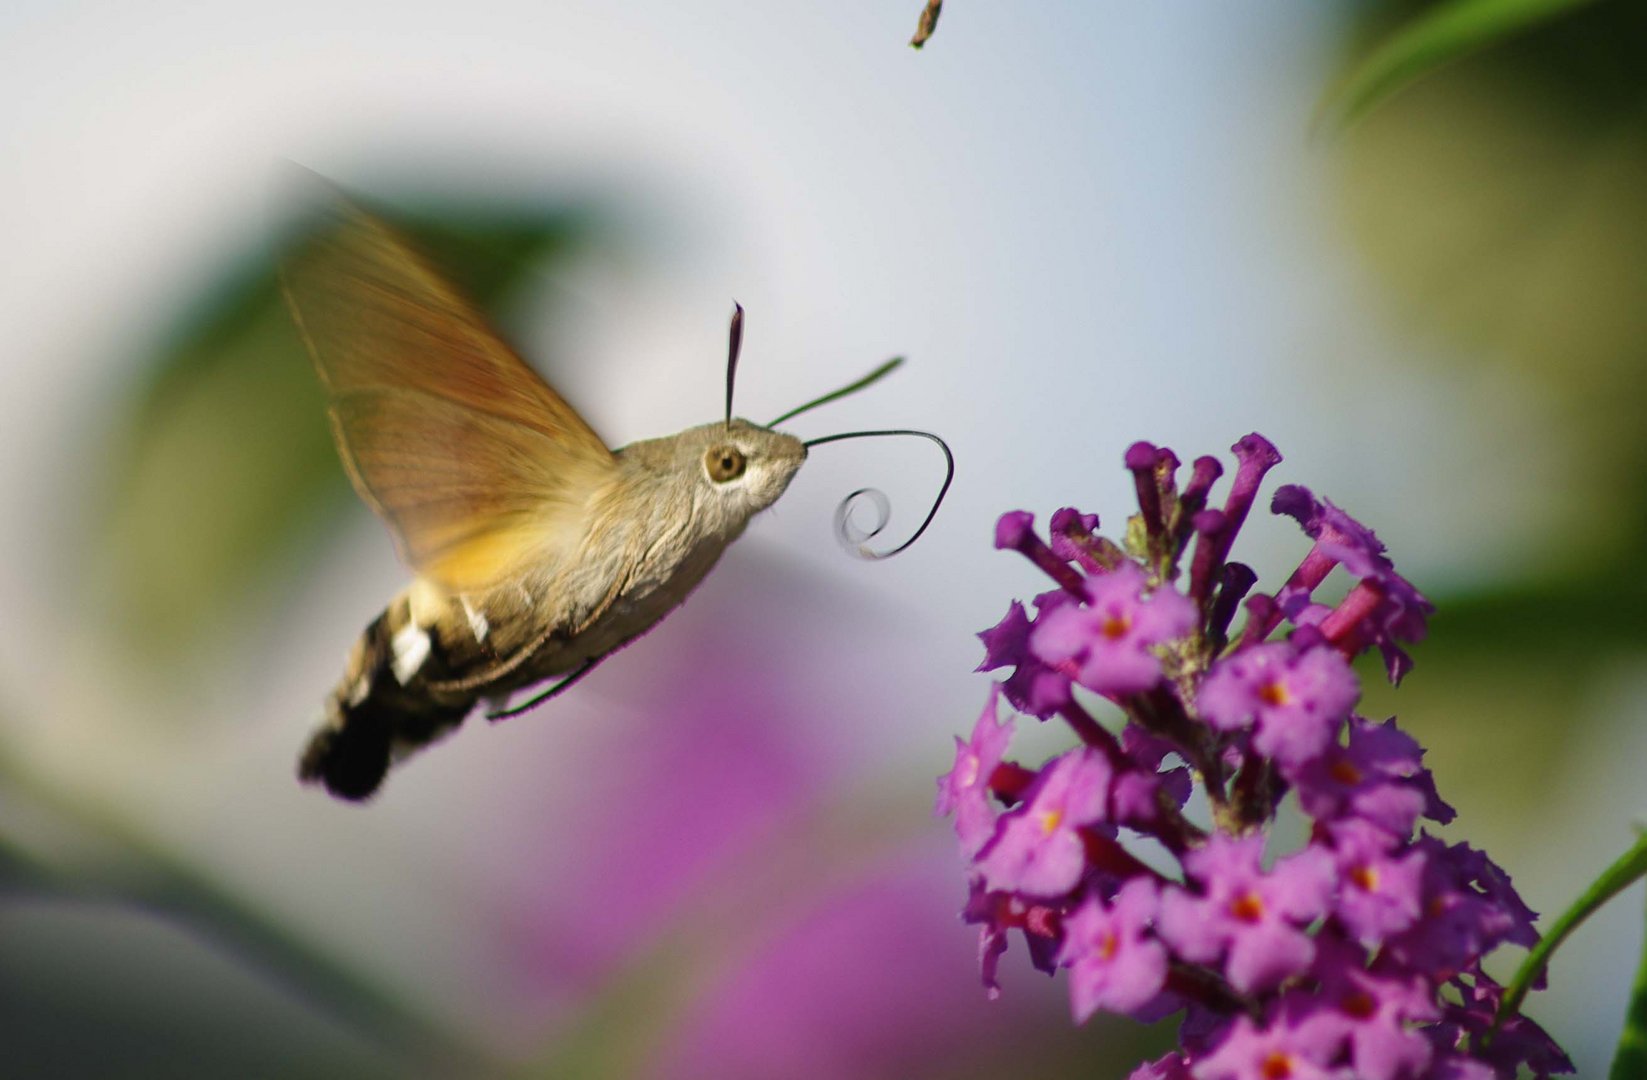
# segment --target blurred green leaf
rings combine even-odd
[[[1460,423],[1490,454],[1501,476],[1520,476],[1514,513],[1503,518],[1546,572],[1587,575],[1600,586],[1599,562],[1613,569],[1637,564],[1647,541],[1647,428],[1639,421],[1647,402],[1647,304],[1647,199],[1647,71],[1640,44],[1647,40],[1647,5],[1612,2],[1589,5],[1425,78],[1357,124],[1337,146],[1347,224],[1377,283],[1394,302],[1391,310],[1426,347],[1413,352],[1462,381],[1458,391],[1483,405],[1480,417],[1460,415]]]
[[[166,661],[230,615],[276,562],[291,555],[348,504],[348,486],[332,445],[321,388],[285,309],[269,253],[248,253],[205,297],[187,304],[168,340],[142,361],[140,380],[110,440],[103,468],[105,483],[92,533],[115,625],[152,660]],[[544,262],[567,256],[588,230],[589,215],[573,208],[513,206],[477,213],[449,208],[411,220],[395,219],[444,270],[483,306],[490,306]]]
[[[47,868],[28,850],[4,834],[0,834],[0,897],[7,898],[17,895],[49,894],[58,891],[55,880]]]
[[[1607,712],[1589,707],[1609,670],[1640,655],[1647,643],[1647,625],[1638,614],[1647,607],[1647,592],[1634,573],[1597,565],[1583,578],[1552,579],[1452,595],[1433,594],[1437,607],[1427,639],[1411,649],[1417,667],[1398,689],[1387,684],[1379,657],[1367,656],[1360,664],[1364,716],[1398,715],[1427,748],[1426,763],[1442,779],[1447,798],[1462,810],[1472,805],[1470,840],[1495,846],[1483,831],[1501,830],[1512,834],[1538,813],[1535,806],[1513,793],[1538,788],[1567,766],[1583,740],[1574,736],[1582,726],[1602,721]],[[1480,769],[1484,738],[1491,741],[1494,769]]]
[[[1347,74],[1329,92],[1317,108],[1317,125],[1343,126],[1354,122],[1386,98],[1438,67],[1489,46],[1509,36],[1593,3],[1597,0],[1445,0],[1410,17]]]
[[[1599,573],[1592,577],[1526,583],[1442,600],[1434,623],[1435,640],[1424,647],[1463,653],[1484,652],[1530,658],[1541,655],[1563,666],[1586,656],[1600,660],[1622,652],[1637,652],[1647,646],[1647,625],[1639,615],[1647,606],[1647,590],[1635,574],[1624,568],[1616,573]]]
[[[1609,1074],[1610,1080],[1629,1080],[1647,1075],[1647,935],[1644,935],[1643,949],[1626,1014],[1624,1027]]]
[[[146,833],[126,812],[94,795],[72,790],[29,768],[12,749],[0,742],[0,791],[9,806],[27,806],[29,815],[96,841],[102,854],[93,860],[44,854],[12,833],[0,831],[0,895],[27,895],[140,909],[164,915],[210,942],[251,970],[277,981],[324,1012],[436,1075],[487,1077],[497,1072],[496,1063],[464,1036],[451,1030],[393,983],[358,968],[293,929],[258,902]]]

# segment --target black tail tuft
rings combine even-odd
[[[380,786],[388,770],[391,754],[391,734],[387,724],[368,722],[368,718],[357,713],[349,718],[349,722],[339,727],[327,726],[316,732],[308,744],[300,761],[299,776],[306,783],[322,782],[331,794],[343,799],[359,801],[369,798]]]

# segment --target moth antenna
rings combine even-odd
[[[875,552],[869,549],[868,542],[884,530],[890,518],[890,502],[885,493],[873,488],[860,488],[847,495],[836,508],[835,527],[841,543],[861,558],[876,560],[888,558],[906,550],[918,540],[932,522],[953,481],[956,469],[953,454],[945,440],[931,432],[909,429],[890,429],[844,433],[808,440],[804,444],[807,448],[848,439],[870,437],[911,436],[925,438],[938,446],[946,458],[946,476],[924,520],[911,536],[901,544],[885,552]],[[852,525],[851,516],[856,500],[866,497],[876,503],[877,523],[865,532]],[[894,361],[871,379],[883,374],[899,361]],[[831,395],[837,396],[856,387]]]
[[[741,349],[744,310],[738,302],[734,300],[734,310],[731,320],[729,332],[729,348],[726,381],[726,403],[725,422],[729,431],[732,416],[733,400],[736,369]]]
[[[814,400],[787,412],[765,426],[773,429],[778,424],[817,407],[839,399],[866,388],[892,372],[904,362],[904,357],[899,356],[890,359],[862,378],[846,386],[826,394]]]

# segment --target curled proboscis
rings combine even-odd
[[[853,438],[893,436],[914,436],[928,439],[940,448],[946,458],[946,476],[924,520],[911,536],[902,543],[886,551],[875,552],[867,544],[884,530],[890,519],[890,500],[882,491],[872,488],[861,488],[851,493],[838,505],[835,515],[835,530],[843,545],[860,557],[873,560],[888,558],[907,549],[919,539],[933,520],[954,478],[955,465],[953,454],[945,441],[934,433],[908,429],[896,429],[845,433],[808,440],[807,447]],[[873,527],[865,530],[853,522],[853,513],[860,500],[866,498],[873,502],[878,517]]]

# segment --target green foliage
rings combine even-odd
[[[1428,349],[1427,361],[1457,367],[1463,394],[1504,405],[1494,427],[1481,430],[1504,471],[1524,475],[1525,514],[1539,516],[1548,548],[1528,555],[1582,576],[1590,599],[1602,599],[1647,543],[1647,429],[1639,421],[1647,402],[1647,309],[1641,302],[1647,274],[1647,81],[1640,44],[1647,40],[1647,5],[1612,2],[1590,4],[1427,77],[1355,124],[1337,144],[1346,222],[1372,273],[1394,302],[1391,312],[1442,347]]]
[[[1318,121],[1338,125],[1349,125],[1396,92],[1435,69],[1544,22],[1596,2],[1592,0],[1448,0],[1425,8],[1405,21],[1333,87],[1318,108]]]

